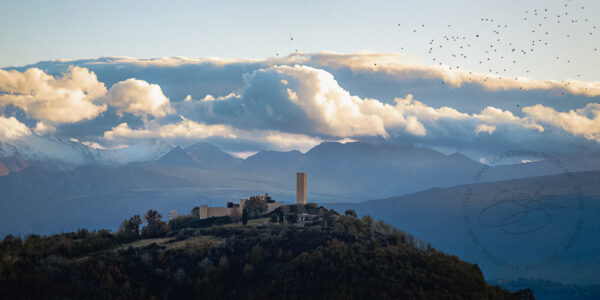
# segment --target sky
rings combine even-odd
[[[600,46],[600,2],[592,0],[530,1],[475,1],[199,1],[146,1],[54,1],[50,3],[35,1],[2,1],[0,5],[0,66],[19,66],[43,60],[89,58],[105,56],[123,56],[146,58],[180,56],[193,57],[258,58],[288,54],[298,50],[304,52],[332,51],[350,53],[365,50],[376,52],[402,52],[429,62],[436,57],[443,63],[483,72],[492,69],[508,76],[527,75],[539,79],[556,79],[573,78],[579,74],[581,79],[593,80],[600,76],[599,68],[589,68],[589,64],[600,64],[600,52],[592,50]],[[492,58],[488,63],[484,52],[489,43],[500,38],[502,43],[511,41],[516,49],[530,49],[531,41],[541,39],[550,45],[538,46],[530,55],[515,55],[518,61],[516,65]],[[448,43],[428,54],[429,42],[441,43],[445,36],[465,36],[471,47],[461,50],[469,59],[454,59],[451,54],[458,55],[460,49]],[[509,45],[498,45],[510,51]]]
[[[450,152],[459,151],[483,162],[500,149],[531,148],[582,154],[597,152],[600,141],[600,82],[600,24],[600,1],[564,1],[406,1],[158,1],[108,1],[0,2],[0,144],[35,146],[32,139],[60,139],[107,151],[131,146],[145,140],[184,145],[207,140],[233,153],[251,153],[264,149],[305,151],[324,140],[415,143]]]

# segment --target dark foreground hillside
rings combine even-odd
[[[321,207],[311,206],[285,206],[262,218],[250,219],[247,225],[233,222],[227,217],[200,220],[192,216],[179,217],[161,230],[143,230],[144,235],[140,237],[122,232],[113,234],[107,231],[89,232],[84,230],[45,237],[30,235],[22,239],[8,235],[0,244],[0,298],[71,299],[93,298],[104,299],[154,298],[161,299],[195,298],[210,299],[300,299],[306,298],[329,299],[521,299],[526,293],[512,294],[498,287],[487,285],[478,267],[427,247],[414,247],[417,243],[408,235],[380,221],[376,222],[369,217],[343,216]],[[298,216],[308,212],[313,218],[298,227]]]

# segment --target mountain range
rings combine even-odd
[[[268,192],[276,199],[289,203],[295,201],[295,172],[308,172],[309,201],[323,203],[356,202],[413,193],[437,187],[442,188],[473,182],[475,174],[485,169],[485,176],[478,181],[487,182],[560,173],[556,166],[543,161],[489,167],[458,153],[447,155],[429,148],[411,144],[375,144],[359,142],[342,143],[324,142],[305,153],[297,152],[261,151],[245,159],[235,157],[208,143],[200,143],[184,148],[148,141],[122,149],[92,149],[76,141],[63,141],[31,135],[31,140],[38,142],[45,147],[35,148],[17,144],[1,150],[6,156],[0,160],[0,184],[2,190],[0,234],[37,232],[50,233],[76,229],[73,224],[94,228],[113,226],[124,216],[154,208],[166,213],[174,209],[181,210],[200,204],[221,205],[225,202]],[[574,163],[573,171],[597,168],[593,159],[586,159],[587,163]],[[145,160],[131,161],[134,156]],[[140,153],[134,153],[139,149],[145,149]]]

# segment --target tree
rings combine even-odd
[[[247,211],[248,215],[249,218],[253,218],[258,217],[262,215],[267,211],[268,207],[268,206],[265,201],[256,196],[252,196],[249,200],[246,201],[244,207],[244,211]]]
[[[192,216],[199,218],[200,218],[200,208],[201,207],[198,206],[194,207],[191,211]]]
[[[512,293],[520,299],[525,300],[535,299],[534,294],[532,290],[528,288],[524,289],[521,289],[516,292]]]
[[[353,209],[347,209],[344,214],[346,215],[344,216],[349,216],[357,218],[358,217],[356,213]]]
[[[277,223],[278,221],[278,215],[276,214],[272,214],[271,217],[271,222],[273,223]]]
[[[128,220],[124,220],[121,224],[118,230],[117,235],[119,238],[126,239],[134,239],[138,237],[139,229],[139,227],[142,223],[141,217],[139,215],[135,215]]]
[[[248,221],[248,213],[246,209],[244,209],[242,215],[242,221],[243,225],[247,225]]]
[[[159,237],[165,234],[167,230],[166,222],[162,221],[162,215],[154,210],[150,209],[143,218],[147,223],[147,225],[143,227],[142,232],[143,237]]]
[[[289,224],[293,224],[297,222],[298,218],[297,212],[295,211],[292,212],[286,215],[286,219]]]
[[[367,215],[366,215],[362,217],[361,220],[364,224],[368,226],[368,228],[372,228],[374,225],[374,220],[371,216]]]

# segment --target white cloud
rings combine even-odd
[[[107,148],[100,144],[96,142],[90,141],[82,141],[81,144],[82,144],[88,147],[88,148],[100,150],[106,150]]]
[[[486,133],[491,134],[496,130],[496,126],[492,125],[484,124],[479,124],[478,126],[477,124],[475,131],[476,135],[483,132]]]
[[[119,82],[112,86],[109,91],[106,98],[109,105],[116,107],[119,113],[131,113],[140,117],[144,117],[148,115],[152,115],[156,117],[163,117],[170,113],[174,112],[170,105],[170,100],[163,93],[159,85],[155,84],[149,84],[147,81],[132,78]]]
[[[372,53],[366,52],[362,53],[348,54],[329,52],[300,54],[294,53],[276,61],[277,63],[292,64],[303,64],[324,67],[333,67],[338,68],[347,67],[354,71],[377,73],[384,73],[397,78],[412,79],[438,79],[454,87],[460,87],[466,83],[475,83],[491,91],[506,90],[544,90],[557,89],[564,90],[576,95],[585,95],[591,97],[600,96],[600,82],[596,81],[587,82],[569,79],[561,80],[538,80],[525,77],[506,77],[486,73],[482,73],[459,69],[450,69],[446,66],[432,65],[420,63],[401,53]]]
[[[98,81],[96,75],[85,68],[71,67],[60,77],[54,77],[36,68],[30,68],[24,72],[0,70],[0,106],[12,105],[23,110],[29,117],[53,123],[72,123],[92,119],[107,109],[106,104],[100,103],[107,92],[104,84]]]
[[[511,112],[489,106],[484,109],[478,114],[467,114],[447,106],[435,108],[416,100],[409,94],[404,98],[396,97],[393,104],[384,103],[376,99],[362,98],[351,94],[340,86],[331,73],[320,69],[297,65],[295,66],[276,66],[266,69],[262,69],[246,76],[247,86],[240,96],[233,94],[218,99],[208,94],[202,101],[185,102],[178,107],[178,112],[192,119],[229,124],[237,128],[252,129],[269,129],[316,136],[341,138],[367,136],[378,136],[387,137],[392,133],[404,132],[417,136],[427,136],[428,128],[439,126],[438,122],[448,120],[472,129],[476,123],[484,122],[489,126],[504,124],[510,124],[543,132],[543,127],[531,120],[515,116]]]
[[[582,136],[589,140],[600,142],[600,104],[596,103],[588,103],[583,109],[571,110],[567,112],[558,112],[552,108],[544,106],[540,104],[533,106],[524,107],[522,110],[530,118],[538,121],[543,122],[564,130],[574,135]]]
[[[354,96],[339,86],[333,75],[323,70],[298,65],[293,67],[283,66],[274,67],[273,71],[285,74],[287,83],[279,83],[286,87],[289,100],[303,109],[318,131],[325,134],[342,137],[366,135],[386,135],[383,119],[376,115],[363,112],[361,108],[364,102],[361,98]]]
[[[231,93],[225,96],[219,96],[215,98],[213,95],[209,94],[208,94],[201,100],[204,101],[218,101],[227,100],[233,98],[241,98],[241,96],[235,93]],[[187,98],[186,99],[187,101]]]
[[[128,140],[161,138],[164,139],[177,139],[200,140],[213,137],[218,137],[230,139],[236,139],[241,141],[268,144],[270,148],[278,150],[295,150],[306,151],[319,144],[323,141],[322,139],[302,134],[296,134],[283,132],[272,130],[245,130],[232,128],[231,126],[218,124],[213,125],[209,125],[192,121],[182,117],[181,122],[161,125],[152,121],[146,123],[144,128],[140,129],[131,129],[127,123],[122,123],[108,131],[104,132],[104,138],[108,140],[116,140],[123,141]]]
[[[262,131],[257,134],[253,134],[256,140],[260,142],[266,142],[272,145],[278,150],[283,150],[287,151],[292,150],[298,150],[302,152],[305,152],[309,150],[324,141],[321,139],[301,134],[293,134],[281,132],[273,131],[268,131],[262,132]]]
[[[184,118],[179,122],[163,125],[153,122],[147,122],[144,129],[131,129],[127,123],[122,123],[108,131],[104,132],[104,138],[108,140],[140,139],[149,138],[159,138],[172,139],[176,138],[197,139],[202,139],[215,136],[230,138],[236,138],[231,127],[226,125],[208,125],[192,121]]]
[[[231,127],[227,125],[207,125],[202,123],[198,123],[184,118],[182,118],[182,122],[164,125],[159,128],[160,137],[165,138],[175,138],[198,139],[204,139],[204,138],[216,136],[235,139],[236,136],[232,131]]]
[[[474,116],[478,119],[485,122],[495,124],[513,124],[521,126],[528,129],[533,129],[541,132],[545,131],[543,127],[532,120],[525,118],[521,118],[514,115],[508,111],[504,111],[498,108],[492,107],[487,107],[479,114]]]
[[[153,137],[157,137],[157,133],[149,130],[143,129],[138,129],[134,130],[129,127],[127,123],[122,123],[115,127],[114,127],[109,131],[104,132],[104,138],[108,140],[126,139],[149,138]]]
[[[212,65],[216,66],[261,64],[265,67],[277,65],[294,65],[298,64],[311,66],[319,68],[327,67],[340,68],[349,68],[354,72],[384,73],[397,78],[412,79],[437,79],[455,87],[460,87],[466,83],[475,83],[491,91],[506,90],[540,90],[561,89],[573,94],[593,97],[600,96],[600,82],[596,81],[587,82],[570,79],[560,80],[539,80],[525,77],[505,76],[470,71],[432,64],[424,64],[402,53],[380,53],[364,52],[348,54],[324,51],[315,53],[293,53],[285,57],[262,59],[233,59],[212,57],[207,58],[168,57],[148,59],[140,59],[125,57],[109,57],[89,64],[112,64],[116,65],[129,64],[146,67],[176,67],[188,65]]]
[[[41,121],[39,121],[38,123],[37,121],[35,128],[34,127],[34,132],[39,135],[44,135],[48,133],[52,133],[56,131],[56,129],[53,125],[47,124]]]
[[[7,118],[0,115],[0,139],[5,139],[9,140],[21,137],[22,136],[30,135],[31,133],[30,129],[24,124],[19,121],[14,117]]]

